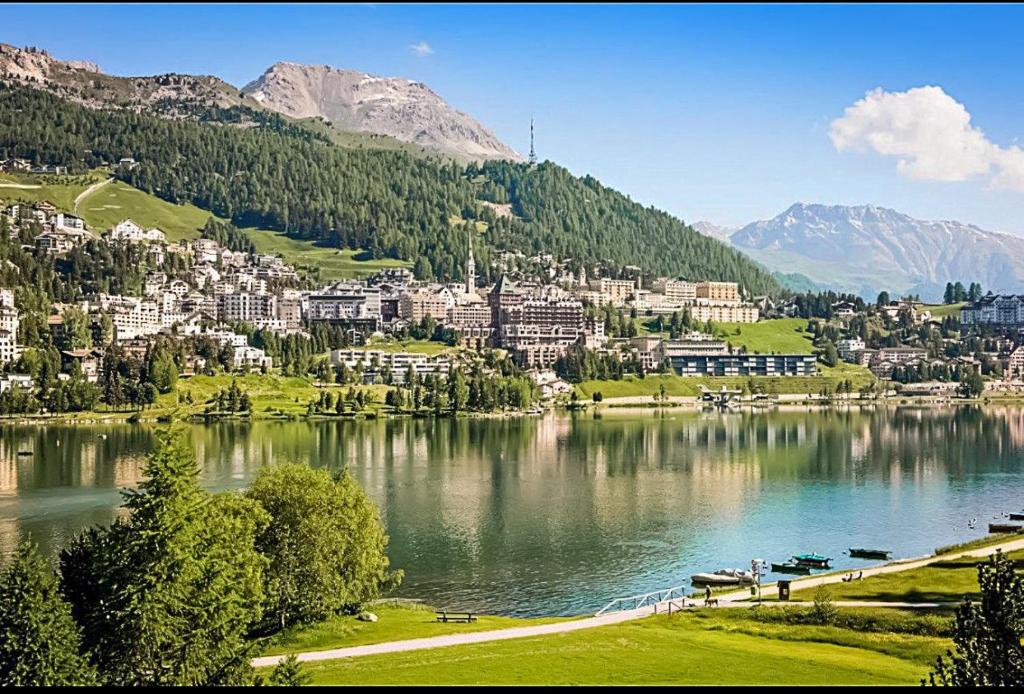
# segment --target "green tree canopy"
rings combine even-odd
[[[326,618],[346,607],[374,598],[400,580],[401,572],[390,572],[386,552],[387,538],[376,506],[354,480],[346,473],[333,478],[326,470],[317,470],[299,464],[282,464],[260,470],[245,496],[260,504],[270,516],[270,524],[258,535],[257,546],[269,561],[266,582],[265,628],[272,629]]]
[[[211,495],[200,488],[194,450],[181,429],[162,433],[158,445],[147,461],[140,489],[125,493],[126,517],[105,528],[94,528],[80,535],[61,555],[63,587],[103,681],[115,685],[196,685],[245,683],[253,679],[249,660],[253,646],[244,639],[261,615],[263,570],[266,562],[255,548],[255,536],[268,525],[267,514],[256,504],[236,494]]]
[[[57,579],[49,564],[39,553],[34,543],[22,542],[10,562],[0,573],[0,686],[56,686],[93,684],[95,674],[87,659],[80,654],[80,637],[69,606],[61,596]]]

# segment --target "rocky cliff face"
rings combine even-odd
[[[983,230],[975,226],[953,221],[922,221],[890,209],[870,205],[849,207],[797,203],[775,218],[750,224],[728,236],[732,244],[775,270],[786,272],[801,272],[817,282],[867,294],[881,289],[916,292],[927,298],[939,298],[947,281],[980,281],[986,290],[1018,292],[1024,290],[1024,239]]]
[[[137,77],[119,77],[104,74],[95,63],[80,60],[62,61],[39,49],[23,49],[0,43],[0,77],[51,92],[61,97],[91,108],[120,108],[152,112],[167,116],[180,116],[206,106],[228,107],[242,104],[248,100],[235,88],[217,77],[174,74]],[[249,101],[248,106],[257,106],[255,102]]]
[[[424,84],[407,79],[378,77],[359,72],[328,67],[282,62],[274,65],[260,77],[243,88],[244,92],[265,107],[294,118],[321,117],[342,130],[379,134],[446,153],[461,159],[506,159],[521,161],[522,157],[474,119],[452,107]]]

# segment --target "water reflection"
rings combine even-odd
[[[190,428],[207,486],[214,489],[242,489],[258,467],[274,461],[292,461],[333,469],[348,468],[379,503],[390,533],[392,562],[408,575],[402,593],[454,608],[536,614],[577,612],[597,607],[610,597],[675,584],[694,571],[745,565],[754,555],[777,561],[796,551],[821,551],[837,558],[839,567],[860,565],[840,554],[849,545],[883,546],[905,556],[926,553],[938,545],[972,537],[963,519],[1016,509],[1024,483],[1024,411],[1016,407],[894,408],[863,411],[792,411],[710,414],[675,411],[544,417],[540,419],[495,419],[224,423]],[[52,553],[81,528],[113,519],[121,488],[137,484],[144,455],[153,445],[156,429],[144,425],[0,426],[0,552],[8,554],[27,532]]]

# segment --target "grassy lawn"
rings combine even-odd
[[[660,386],[664,384],[666,393],[671,396],[699,396],[701,384],[715,391],[724,386],[729,389],[742,389],[751,379],[747,377],[683,377],[675,375],[649,375],[644,378],[628,377],[618,381],[586,381],[577,385],[576,390],[581,397],[590,398],[594,392],[601,392],[604,398],[646,396],[653,396],[659,393]],[[874,378],[867,369],[853,365],[841,365],[833,368],[822,367],[819,376],[754,377],[753,381],[768,393],[781,394],[817,394],[827,387],[835,389],[839,382],[850,379],[856,389]]]
[[[758,621],[742,610],[725,610],[672,616],[657,616],[622,624],[546,636],[305,664],[315,684],[846,684],[917,684],[934,658],[949,645],[944,639],[898,634],[864,634],[843,628],[798,626]]]
[[[367,345],[355,347],[355,349],[375,350],[389,352],[405,352],[432,355],[436,355],[448,352],[456,352],[460,348],[452,347],[442,342],[423,340],[408,339],[406,340],[383,340],[372,342]]]
[[[108,177],[106,174],[96,171],[86,174],[59,176],[48,174],[18,174],[8,173],[0,174],[0,200],[7,202],[21,201],[30,203],[44,201],[49,202],[61,210],[69,212],[73,210],[75,197],[91,185]]]
[[[169,241],[199,238],[201,228],[212,215],[190,204],[174,204],[134,188],[120,181],[115,181],[94,191],[80,202],[78,212],[90,227],[98,231],[105,231],[121,221],[130,218],[144,228],[156,227],[165,232]]]
[[[279,232],[251,228],[245,230],[260,253],[279,255],[288,263],[295,266],[299,271],[319,270],[319,277],[324,280],[335,280],[364,277],[387,267],[411,267],[411,263],[392,259],[365,259],[361,251],[320,246],[311,241],[305,241],[291,238]]]
[[[259,417],[278,412],[288,415],[304,415],[309,401],[319,398],[320,392],[325,389],[335,393],[347,393],[352,386],[329,386],[325,388],[316,387],[309,379],[300,377],[288,377],[272,374],[250,374],[239,376],[221,374],[214,376],[200,375],[177,381],[178,404],[175,408],[175,392],[159,396],[156,405],[144,413],[148,418],[177,411],[178,417],[202,413],[207,400],[215,396],[220,389],[228,388],[234,378],[242,390],[248,392],[252,402],[253,413]],[[372,385],[355,386],[356,390],[373,391],[378,405],[383,403],[388,387]],[[190,393],[194,403],[189,405],[185,403],[186,393]]]
[[[378,623],[356,621],[355,616],[339,616],[315,625],[287,630],[270,641],[263,654],[270,655],[326,650],[351,646],[429,637],[457,633],[464,633],[565,621],[572,618],[540,618],[528,619],[494,616],[481,616],[473,623],[438,622],[434,608],[416,603],[382,603],[368,606],[366,610],[378,615]]]
[[[951,315],[959,317],[961,310],[968,302],[957,302],[959,303],[934,305],[922,305],[920,309],[929,311],[934,319],[941,319]]]
[[[974,557],[961,557],[940,561],[925,567],[899,572],[871,576],[858,581],[833,584],[828,586],[834,600],[852,600],[910,602],[949,602],[958,603],[964,596],[979,597],[976,565],[986,559]],[[792,600],[813,600],[815,588],[795,590],[792,594]],[[1014,561],[1018,570],[1024,569],[1024,551],[1017,551],[1006,555]]]
[[[760,321],[756,323],[723,323],[715,324],[716,334],[735,347],[745,347],[748,352],[810,354],[814,352],[811,333],[807,332],[808,320],[799,318],[786,318]]]

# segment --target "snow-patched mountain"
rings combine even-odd
[[[380,77],[357,71],[339,69],[324,65],[307,65],[279,61],[254,81],[244,87],[243,91],[265,107],[294,118],[321,117],[343,130],[387,135],[401,141],[416,144],[464,159],[506,159],[521,161],[523,157],[502,142],[490,131],[471,117],[455,109],[424,84],[409,79]]]
[[[729,237],[737,230],[736,227],[728,227],[722,226],[706,221],[699,221],[689,225],[697,232],[709,237],[728,242]]]
[[[871,205],[846,206],[797,203],[773,219],[755,222],[739,229],[729,236],[731,244],[776,271],[801,273],[819,283],[869,296],[880,290],[917,292],[927,299],[940,297],[947,281],[980,282],[987,291],[1024,292],[1024,238],[986,231],[976,226],[954,221],[922,221],[891,209]]]

